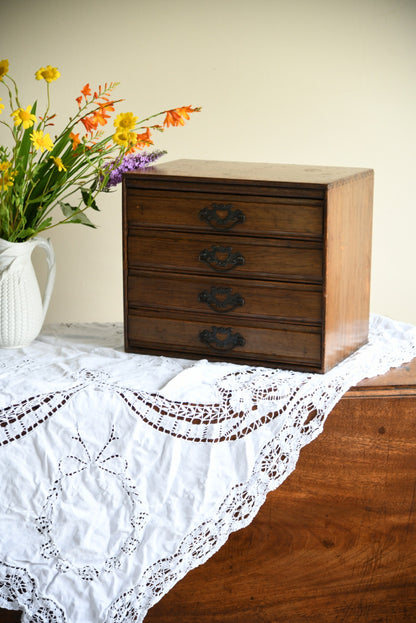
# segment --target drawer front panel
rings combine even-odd
[[[151,235],[147,232],[136,231],[134,236],[130,236],[128,242],[128,262],[130,268],[153,268],[181,272],[228,276],[236,274],[240,277],[275,279],[322,282],[322,250],[319,243],[300,243],[269,240],[247,239],[235,236],[231,239],[217,235],[217,237],[167,233],[159,233]]]
[[[241,234],[271,236],[321,237],[323,230],[323,216],[321,200],[280,199],[255,197],[249,202],[242,200],[240,196],[216,195],[200,195],[185,193],[181,195],[167,192],[162,195],[155,192],[140,193],[131,190],[127,200],[127,219],[130,225],[173,229],[178,228],[224,231],[235,231]]]
[[[295,322],[321,323],[322,290],[318,285],[273,283],[241,279],[235,281],[225,278],[181,276],[145,271],[136,275],[128,275],[127,295],[130,310],[137,308],[148,309],[168,309],[186,312],[213,313],[213,322],[227,322],[226,317],[247,316],[270,319],[287,320]]]
[[[185,321],[176,318],[156,317],[141,314],[137,316],[128,316],[128,346],[130,350],[139,349],[158,351],[165,354],[169,351],[188,353],[196,353],[203,358],[211,356],[230,359],[257,360],[262,359],[269,362],[304,362],[311,365],[320,365],[320,355],[321,336],[319,331],[313,333],[310,329],[295,328],[288,330],[286,324],[281,328],[270,328],[232,324],[213,325],[207,322]]]

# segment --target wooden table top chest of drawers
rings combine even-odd
[[[188,160],[177,160],[126,174],[123,181],[123,231],[125,347],[127,351],[297,369],[324,373],[368,340],[373,183],[373,171],[369,169]]]

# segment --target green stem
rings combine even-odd
[[[1,124],[7,127],[8,129],[12,134],[14,141],[16,142],[17,139],[16,138],[14,135],[13,130],[9,125],[9,124],[1,120],[0,119],[0,124]]]
[[[21,108],[21,107],[18,96],[18,88],[16,83],[11,76],[7,75],[6,75],[2,81],[2,82],[8,91],[9,97],[9,102],[11,111],[13,112],[15,108]],[[15,94],[14,92],[15,104],[13,101],[13,94],[11,89],[5,80],[5,78],[6,78],[12,82],[14,86]]]
[[[50,84],[51,83],[47,82],[47,105],[41,122],[38,127],[43,129],[45,127],[48,114],[50,107]]]

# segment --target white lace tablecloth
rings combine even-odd
[[[327,415],[346,391],[364,378],[375,376],[416,357],[416,328],[375,315],[371,320],[370,343],[325,375],[124,353],[122,325],[96,324],[47,327],[33,345],[19,350],[0,350],[0,607],[23,610],[24,623],[139,623],[148,611],[188,571],[204,562],[225,542],[231,532],[250,524],[271,489],[277,488],[295,468],[300,450],[321,432]]]

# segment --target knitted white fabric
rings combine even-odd
[[[416,328],[378,316],[372,316],[369,343],[325,375],[124,353],[122,326],[109,324],[63,325],[49,327],[27,348],[0,351],[0,607],[23,610],[23,623],[140,623],[150,607],[191,569],[203,563],[225,542],[231,532],[250,524],[270,490],[276,489],[295,468],[301,448],[318,436],[330,411],[345,392],[364,378],[379,375],[416,357]]]

